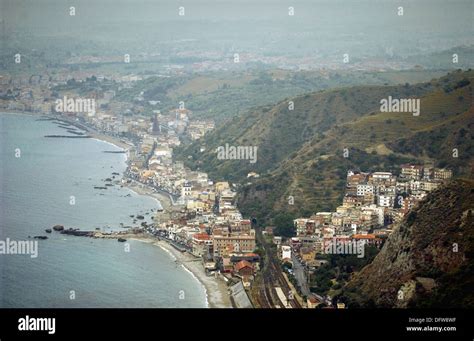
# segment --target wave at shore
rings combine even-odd
[[[100,137],[94,136],[94,137],[90,139],[94,140],[99,141],[107,144],[117,148],[121,150],[123,150],[125,149],[112,142],[108,140],[99,138]]]
[[[165,248],[162,246],[158,244],[156,245],[159,247],[169,255],[173,260],[174,261],[178,260],[177,259],[167,248]]]
[[[199,279],[196,275],[183,264],[181,264],[181,267],[195,279],[203,288],[205,292],[206,298],[206,308],[209,308],[209,295],[208,291],[206,287]]]
[[[198,281],[203,288],[206,296],[206,306],[210,308],[233,308],[228,290],[227,285],[223,280],[207,275],[203,266],[195,257],[187,253],[183,253],[173,248],[168,242],[161,240],[156,240],[152,237],[144,237],[134,237],[130,239],[150,243],[159,247],[167,253],[173,261],[178,262],[184,270],[190,273],[194,279]]]
[[[167,253],[174,262],[179,262],[183,269],[190,274],[203,287],[206,297],[206,307],[215,308],[232,308],[227,286],[222,280],[207,276],[204,267],[193,259],[191,255],[182,253],[176,250],[168,243],[164,241],[159,241],[149,238],[133,238],[133,239],[151,243],[159,247]],[[126,185],[127,188],[138,195],[146,195],[156,200],[162,210],[170,210],[172,206],[171,199],[165,195],[155,192],[144,184],[143,187],[136,185]],[[122,142],[118,141],[113,137],[101,134],[94,134],[94,139],[110,144],[121,149],[127,149]],[[125,153],[126,157],[125,162],[129,154]]]
[[[172,260],[180,263],[184,269],[192,275],[195,280],[197,280],[204,289],[206,300],[206,307],[215,308],[231,308],[232,306],[226,283],[222,280],[206,274],[204,267],[201,262],[197,261],[195,257],[187,253],[182,253],[175,249],[165,241],[158,241],[153,238],[137,238],[131,237],[129,238],[151,243],[158,246],[168,254]],[[142,187],[133,186],[123,186],[140,196],[144,195],[155,199],[164,210],[163,214],[166,216],[166,211],[170,211],[174,209],[173,205],[169,196],[158,192],[155,192],[150,188],[146,186]],[[119,148],[130,148],[131,146],[119,141],[112,137],[94,133],[93,140],[101,141],[109,145],[113,145]],[[42,114],[24,114],[30,116],[39,116]]]

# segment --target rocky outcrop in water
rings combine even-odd
[[[92,231],[81,231],[78,229],[68,228],[70,229],[66,229],[60,232],[61,234],[77,236],[92,237],[94,236],[94,232]]]
[[[60,231],[64,230],[64,226],[62,225],[55,225],[54,227],[53,225],[53,230],[56,231]]]

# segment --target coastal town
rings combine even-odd
[[[214,121],[190,120],[190,112],[181,102],[175,110],[163,113],[155,109],[151,115],[130,115],[132,107],[122,102],[114,101],[115,91],[94,92],[87,100],[70,91],[56,99],[50,88],[58,84],[37,82],[22,88],[14,100],[2,99],[1,104],[2,110],[35,113],[63,123],[59,126],[67,129],[66,135],[46,137],[86,138],[95,137],[120,146],[127,155],[127,168],[122,177],[121,185],[143,194],[158,195],[162,208],[158,208],[152,224],[142,222],[141,226],[132,227],[129,231],[109,232],[99,231],[89,232],[60,229],[62,233],[103,238],[113,237],[126,242],[125,236],[137,237],[145,235],[167,242],[181,253],[188,253],[198,260],[202,259],[202,267],[207,275],[229,284],[229,291],[233,297],[233,305],[237,307],[252,307],[251,303],[244,289],[249,286],[258,269],[260,258],[255,252],[256,246],[255,232],[249,219],[244,219],[235,205],[236,190],[227,182],[213,182],[206,173],[192,171],[184,167],[183,162],[173,162],[173,148],[179,146],[182,139],[195,140],[214,128]],[[95,187],[99,190],[107,187]],[[4,94],[13,92],[5,90]]]
[[[0,106],[3,110],[27,112],[45,115],[81,130],[68,129],[69,137],[78,138],[96,137],[117,144],[127,156],[127,167],[119,183],[140,193],[158,197],[162,205],[156,212],[152,223],[133,227],[128,231],[113,232],[95,231],[92,236],[103,238],[112,237],[124,241],[130,237],[145,236],[168,243],[177,252],[189,255],[195,266],[197,262],[206,276],[222,283],[234,307],[294,308],[323,306],[337,308],[345,308],[343,303],[334,304],[329,294],[325,297],[312,291],[308,284],[316,269],[328,261],[322,256],[330,254],[352,254],[363,258],[366,244],[379,248],[390,234],[395,223],[400,222],[427,194],[453,175],[451,170],[435,168],[431,165],[404,164],[400,166],[400,174],[382,171],[369,173],[348,170],[343,201],[334,212],[316,212],[308,217],[301,217],[294,220],[295,237],[289,238],[274,235],[274,228],[270,226],[257,231],[250,217],[243,217],[236,205],[236,185],[225,181],[214,182],[205,172],[192,170],[173,158],[173,150],[185,142],[197,140],[216,127],[214,121],[194,119],[192,111],[186,108],[182,101],[172,110],[144,109],[159,107],[159,101],[151,101],[144,106],[142,93],[130,103],[117,100],[115,90],[94,90],[81,98],[76,91],[56,91],[60,85],[67,85],[69,81],[59,83],[40,80],[17,86],[15,94],[8,83],[3,82]],[[129,87],[136,79],[129,77],[119,81],[120,87]],[[90,77],[79,83],[86,87],[88,83],[108,82]],[[248,178],[259,177],[257,173],[248,173]],[[268,250],[276,247],[276,252]]]
[[[0,6],[0,294],[0,339],[94,337],[139,339],[141,335],[164,335],[167,328],[179,327],[174,336],[197,338],[197,334],[245,337],[236,322],[254,323],[264,339],[281,338],[284,331],[297,332],[297,338],[326,336],[371,339],[397,335],[401,339],[472,339],[474,298],[474,51],[473,0],[362,1],[204,0],[185,1],[87,0],[4,1]]]

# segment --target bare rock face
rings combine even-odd
[[[474,280],[472,275],[474,267],[474,180],[454,180],[432,192],[419,206],[410,212],[394,231],[372,263],[365,267],[351,279],[344,289],[344,295],[353,306],[370,307],[474,307],[474,294],[471,288]]]

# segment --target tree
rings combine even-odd
[[[294,218],[292,214],[288,213],[284,212],[286,213],[280,213],[275,216],[273,220],[274,221],[275,229],[275,234],[285,237],[293,237],[295,234],[295,230],[293,220]]]

